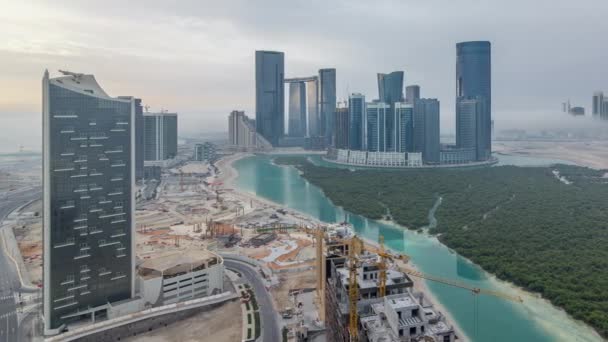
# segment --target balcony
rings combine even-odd
[[[121,213],[117,213],[101,215],[100,214],[99,218],[105,218],[114,217],[126,214],[123,212],[119,212]]]
[[[54,310],[58,310],[62,309],[75,305],[79,304],[78,303],[77,301],[72,301],[74,302],[67,303],[67,304],[55,307],[54,306]]]
[[[92,255],[89,254],[84,254],[76,256],[72,259],[77,260],[89,257]]]
[[[60,243],[55,245],[54,248],[60,248],[70,246],[74,246],[75,244],[75,242],[73,241],[65,241],[67,242]]]
[[[55,169],[54,168],[54,172],[62,172],[73,171],[76,169],[73,167],[60,167]]]

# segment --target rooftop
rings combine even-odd
[[[221,262],[221,257],[207,250],[199,249],[190,249],[183,251],[169,251],[157,254],[152,258],[146,260],[139,265],[139,274],[144,277],[150,278],[162,275],[169,275],[188,271],[212,261],[216,261]]]
[[[112,98],[105,92],[97,82],[93,74],[89,74],[75,73],[73,72],[65,71],[59,70],[64,76],[49,79],[50,83],[60,87],[88,95],[96,96],[96,97],[129,102],[129,99]]]

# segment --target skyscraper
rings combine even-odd
[[[374,102],[366,104],[366,131],[367,151],[376,152],[387,152],[387,147],[386,130],[387,116],[390,116],[390,105],[382,102]]]
[[[412,104],[401,102],[396,102],[394,105],[394,109],[393,113],[396,129],[395,140],[396,138],[395,147],[395,152],[413,152],[414,137],[413,106]]]
[[[320,129],[319,108],[318,77],[315,76],[306,81],[306,96],[308,119],[308,136],[313,137],[320,136]]]
[[[420,86],[418,85],[411,85],[406,87],[406,95],[405,102],[413,105],[414,104],[416,100],[420,99]]]
[[[599,91],[598,91],[593,94],[592,103],[592,116],[597,117],[601,115],[604,100],[604,96],[603,92]]]
[[[177,123],[177,114],[165,112],[155,113],[146,113],[143,114],[144,122],[144,130],[143,134],[144,144],[144,161],[160,161],[175,158],[177,155],[177,136],[178,132]]]
[[[135,176],[136,180],[143,179],[144,177],[144,128],[143,109],[141,103],[141,99],[137,98],[134,98],[135,106],[135,172]],[[117,98],[123,99],[130,100],[131,96],[120,96]]]
[[[403,101],[403,95],[404,73],[403,71],[395,71],[388,74],[381,73],[377,74],[378,81],[379,101],[387,104],[391,107],[390,111],[394,113],[394,103],[397,102]],[[386,122],[386,137],[385,135],[387,151],[395,151],[396,129],[393,116],[388,116]]]
[[[256,131],[260,134],[274,146],[278,145],[279,140],[284,134],[284,55],[282,52],[266,51],[256,51],[255,60],[256,58]]]
[[[333,68],[319,69],[319,83],[320,87],[319,92],[319,109],[321,124],[320,133],[325,136],[327,147],[335,143],[332,140],[334,129],[334,114],[336,110],[336,69]]]
[[[365,144],[366,128],[365,121],[366,123],[365,112],[365,96],[361,94],[351,94],[349,98],[349,149],[354,150],[365,150],[366,148]]]
[[[599,118],[604,120],[608,120],[608,98],[604,96],[603,92],[599,91],[594,93],[593,98],[593,105],[592,112],[594,118]]]
[[[428,164],[438,164],[440,160],[440,108],[438,99],[420,99],[415,102],[414,109],[414,151],[422,153],[423,161]]]
[[[457,50],[456,71],[456,103],[457,121],[461,118],[465,119],[465,116],[458,115],[459,105],[459,101],[464,100],[476,99],[483,102],[483,112],[480,117],[479,124],[478,145],[482,151],[490,151],[490,153],[480,155],[485,159],[490,158],[491,152],[491,46],[490,42],[486,41],[474,41],[470,42],[461,42],[456,45]],[[472,132],[457,129],[457,141],[463,141],[463,139],[458,138],[458,134],[465,134],[469,136],[476,135]],[[461,127],[464,129],[470,125],[457,123],[457,127]],[[459,148],[464,146],[457,145]]]
[[[340,149],[349,149],[349,107],[340,107],[335,109],[334,132],[334,142],[335,148]]]
[[[403,100],[404,71],[394,71],[389,74],[379,73],[377,74],[378,82],[379,98],[380,102],[384,102],[388,104],[401,101]]]
[[[464,99],[458,101],[457,105],[458,107],[456,121],[456,145],[460,148],[475,149],[475,159],[481,161],[486,160],[490,158],[490,152],[487,147],[483,142],[487,133],[485,129],[486,125],[485,121],[485,101],[481,98],[474,98]]]
[[[289,85],[289,118],[288,125],[289,123],[288,131],[290,137],[304,137],[306,134],[306,88],[304,82],[291,82]]]
[[[107,95],[92,75],[63,72],[64,76],[50,79],[46,71],[42,83],[43,93],[43,281],[43,306],[46,334],[56,333],[67,323],[84,315],[93,315],[97,312],[106,310],[112,302],[128,299],[134,296],[134,241],[132,234],[134,229],[135,135],[135,98],[114,98]]]

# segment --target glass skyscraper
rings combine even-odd
[[[321,123],[319,117],[319,95],[318,78],[315,76],[305,81],[306,87],[306,98],[308,118],[308,137],[316,137],[320,136],[320,125]]]
[[[352,94],[349,98],[349,149],[354,150],[365,150],[366,148],[365,143],[366,131],[365,104],[365,96],[361,94]]]
[[[474,41],[470,42],[461,42],[456,45],[457,52],[456,67],[456,103],[457,147],[466,147],[461,144],[465,139],[458,135],[472,136],[476,135],[478,140],[477,145],[480,151],[478,155],[479,160],[485,160],[491,157],[491,44],[487,41]],[[469,100],[474,99],[482,102],[482,112],[478,121],[479,130],[478,134],[468,131],[472,126],[459,122],[468,118],[461,116],[459,112],[460,107],[458,103],[463,100]]]
[[[177,154],[177,113],[172,113],[163,112],[159,113],[143,113],[144,125],[143,135],[144,147],[144,157],[145,161],[160,161],[175,158]]]
[[[260,134],[274,146],[278,145],[279,140],[284,134],[284,53],[272,51],[256,51],[255,57],[256,67],[256,132]]]
[[[135,154],[135,98],[113,98],[107,95],[92,75],[63,72],[64,76],[50,79],[46,71],[42,82],[43,92],[43,241],[44,245],[43,272],[43,306],[46,334],[53,334],[65,324],[84,315],[104,314],[110,303],[134,297],[134,241],[132,235],[134,229],[133,212],[134,208]]]
[[[289,110],[288,131],[289,137],[304,137],[306,134],[306,88],[304,82],[289,82]]]
[[[378,81],[379,101],[388,104],[391,108],[390,112],[394,112],[394,103],[403,101],[404,71],[395,71],[388,74],[381,73],[377,74]],[[393,116],[388,116],[386,122],[386,137],[385,135],[387,151],[395,151],[396,149],[395,143],[396,139],[396,128]]]
[[[424,163],[431,164],[438,164],[440,161],[440,107],[438,99],[420,99],[415,102],[414,109],[414,148],[415,152],[421,152]]]
[[[396,129],[395,140],[395,152],[413,152],[414,137],[413,106],[412,104],[401,102],[396,102],[394,105],[394,109],[393,113]]]
[[[335,143],[332,139],[335,123],[334,118],[334,114],[336,110],[336,104],[337,100],[336,93],[336,69],[333,68],[319,69],[319,83],[320,87],[319,92],[319,109],[321,125],[320,130],[321,135],[325,136],[327,146],[335,145]]]
[[[387,116],[390,116],[390,106],[382,102],[374,102],[366,104],[366,122],[367,126],[366,131],[367,151],[374,152],[387,152],[387,147],[386,130]]]

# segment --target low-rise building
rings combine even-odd
[[[325,304],[327,335],[328,341],[349,341],[348,323],[349,319],[349,273],[346,258],[342,257],[332,257],[327,259],[328,267],[327,281],[325,295]],[[361,263],[358,267],[357,274],[357,281],[359,296],[357,304],[357,308],[360,316],[373,314],[371,305],[382,301],[383,297],[379,297],[379,269],[376,263],[378,257],[372,253],[361,258]],[[392,270],[387,270],[386,291],[387,295],[406,293],[408,288],[413,286],[412,281],[406,274]]]
[[[201,144],[195,144],[194,156],[193,156],[196,161],[205,161],[209,163],[212,163],[217,160],[217,148],[215,144],[208,142]]]
[[[184,251],[174,251],[157,254],[152,258],[146,260],[138,266],[138,276],[140,295],[146,306],[151,306],[174,303],[198,297],[202,297],[223,292],[223,284],[224,266],[222,257],[207,250],[196,250],[192,249]]]
[[[405,293],[386,296],[383,301],[371,305],[373,314],[360,318],[362,333],[369,342],[386,342],[417,341],[427,337],[438,342],[453,342],[455,338],[454,329],[446,323],[442,315],[434,309],[430,303],[425,303],[422,293],[414,293],[410,289]]]

